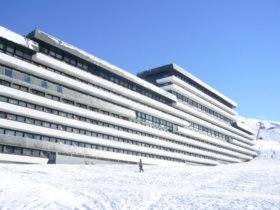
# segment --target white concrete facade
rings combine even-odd
[[[157,79],[158,84],[170,84],[159,87],[108,63],[88,54],[41,31],[36,31],[30,34],[28,39],[6,29],[0,28],[3,32],[0,38],[0,154],[4,162],[8,162],[6,158],[11,157],[11,162],[17,162],[22,157],[22,162],[43,163],[46,158],[49,163],[97,163],[110,162],[137,163],[141,157],[145,164],[183,164],[216,165],[226,163],[235,163],[251,160],[257,154],[252,148],[254,141],[250,131],[246,132],[246,127],[235,127],[212,116],[202,112],[181,102],[170,90],[177,92],[228,118],[234,123],[237,112],[174,76]],[[236,102],[223,95],[190,74],[186,73],[193,80],[220,97],[233,107],[237,106]],[[27,48],[25,53],[30,53],[30,60],[18,57],[15,51],[8,50],[9,43]],[[174,65],[177,69],[182,73],[183,69]],[[92,65],[95,72],[89,70]],[[84,69],[80,69],[84,65],[88,66]],[[68,62],[69,57],[74,60]]]

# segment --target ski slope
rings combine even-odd
[[[222,165],[214,167],[198,166],[172,167],[144,166],[145,173],[139,173],[136,165],[9,165],[0,165],[0,209],[121,209],[130,209],[134,210],[141,209],[231,209],[250,209],[254,210],[261,209],[280,209],[280,126],[276,123],[266,122],[265,129],[261,130],[262,140],[257,141],[256,148],[260,150],[260,156],[249,162],[237,164]],[[252,128],[257,130],[258,121],[244,118],[243,121]]]

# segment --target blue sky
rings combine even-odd
[[[238,111],[243,115],[250,117],[280,121],[280,0],[231,0],[226,1],[222,0],[173,0],[133,1],[125,0],[117,1],[101,0],[97,1],[91,0],[86,1],[56,0],[41,1],[29,0],[21,1],[7,0],[1,2],[0,25],[22,34],[26,34],[35,28],[41,29],[81,48],[99,57],[128,71],[135,73],[150,68],[173,62],[185,68],[204,81],[239,103]]]

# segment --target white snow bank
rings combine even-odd
[[[256,146],[255,144],[255,148],[258,152],[258,159],[275,159],[280,160],[280,142],[274,141],[258,140]]]
[[[280,203],[280,182],[279,178],[280,172],[279,159],[257,159],[246,163],[226,165],[214,167],[193,166],[179,167],[174,168],[153,166],[144,166],[145,173],[139,173],[136,165],[22,165],[0,165],[0,209],[99,209],[220,209],[279,209]]]

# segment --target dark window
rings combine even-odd
[[[64,99],[63,98],[63,102],[69,104],[74,105],[74,102],[70,100]]]
[[[21,122],[25,122],[25,118],[21,116],[18,116],[17,119],[17,121]]]
[[[35,120],[30,118],[26,118],[26,123],[33,124],[35,124]]]
[[[19,101],[19,105],[25,107],[27,106],[27,103],[22,101]]]
[[[0,134],[4,134],[5,130],[1,128],[0,129]]]
[[[28,108],[35,109],[35,105],[33,104],[28,103],[27,106]]]
[[[66,55],[64,55],[64,61],[67,63],[71,62],[70,61],[69,57]]]
[[[7,119],[12,120],[16,121],[14,120],[16,120],[16,116],[11,114],[7,114]]]
[[[23,74],[22,78],[24,82],[31,83],[31,79],[30,75],[23,73]]]
[[[37,95],[41,96],[45,96],[45,93],[37,90],[31,89],[30,92]]]
[[[3,51],[4,49],[4,44],[0,43],[0,50]]]
[[[62,93],[63,93],[63,89],[62,85],[58,85],[57,88],[57,92]]]
[[[12,79],[13,75],[13,71],[11,69],[5,68],[5,76],[11,77]]]
[[[24,53],[23,58],[27,60],[31,60],[31,55]]]
[[[22,154],[28,156],[32,155],[31,154],[31,150],[27,149],[23,149]]]
[[[0,101],[7,102],[8,102],[8,98],[4,96],[0,96]]]
[[[56,55],[56,59],[57,57],[60,61],[62,58],[62,56],[60,52],[57,52]]]
[[[18,148],[14,148],[14,153],[19,155],[22,154],[22,150]]]
[[[23,52],[17,49],[16,48],[15,54],[20,57],[23,57]]]
[[[35,120],[35,125],[40,126],[42,125],[42,122],[39,120]]]
[[[70,59],[70,64],[75,65],[76,65],[76,60],[72,59]]]
[[[8,45],[7,48],[7,52],[11,54],[15,53],[14,52],[14,46],[10,45]]]
[[[13,136],[15,135],[15,131],[10,130],[6,130],[5,134]]]
[[[48,49],[41,46],[40,47],[40,51],[45,52],[43,53],[48,54]]]
[[[51,50],[50,49],[49,54],[50,56],[55,57],[55,52]]]
[[[25,137],[30,138],[34,139],[32,138],[34,138],[34,135],[29,133],[25,133]]]
[[[9,86],[11,85],[10,82],[2,80],[0,80],[0,84],[2,85]]]
[[[48,82],[46,80],[42,80],[41,82],[41,86],[44,88],[48,88]]]
[[[32,156],[37,156],[37,158],[40,154],[41,153],[37,150],[32,150]]]
[[[0,118],[2,118],[6,119],[7,118],[7,114],[2,112],[0,112]]]
[[[79,68],[82,68],[83,64],[79,61],[78,60],[77,65]]]
[[[4,146],[3,148],[3,152],[6,153],[13,153],[13,147],[8,146]]]

